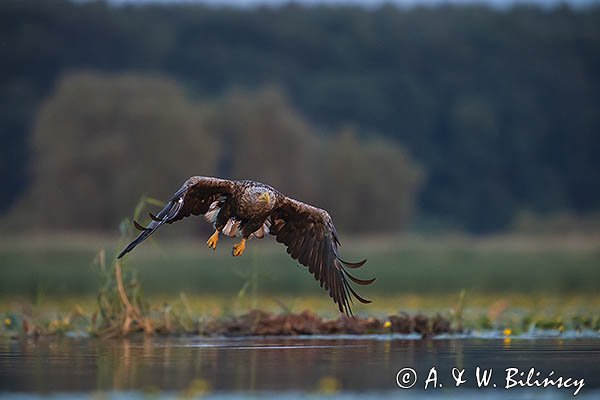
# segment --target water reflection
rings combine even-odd
[[[132,340],[103,341],[86,339],[48,339],[0,342],[0,390],[6,392],[50,393],[54,392],[135,391],[206,392],[333,392],[337,391],[354,392],[393,391],[400,395],[395,379],[397,371],[405,367],[415,368],[420,378],[415,388],[422,388],[427,373],[433,365],[437,368],[440,382],[446,383],[444,391],[453,390],[452,367],[466,368],[466,376],[473,375],[476,367],[491,368],[500,374],[505,368],[514,367],[526,370],[532,367],[546,375],[552,369],[558,374],[586,379],[585,391],[600,388],[600,339],[539,339],[533,340],[513,339],[509,344],[500,339],[390,340],[368,340],[309,338],[216,339],[198,338],[140,338]],[[464,386],[475,387],[473,379]]]

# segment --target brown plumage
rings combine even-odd
[[[358,295],[350,285],[349,280],[361,285],[371,284],[375,279],[362,280],[352,276],[345,268],[360,268],[367,260],[355,263],[343,261],[340,257],[338,249],[340,242],[331,217],[326,211],[287,197],[268,185],[248,180],[236,181],[207,177],[195,176],[188,179],[167,204],[157,215],[149,214],[152,220],[148,226],[144,227],[134,221],[135,227],[143,232],[117,256],[121,258],[165,223],[171,223],[192,215],[203,215],[206,220],[214,225],[215,232],[206,243],[215,250],[220,232],[230,237],[241,236],[243,240],[233,248],[233,256],[239,256],[244,252],[246,240],[252,237],[263,238],[266,233],[274,235],[277,241],[285,245],[290,256],[308,268],[320,285],[327,290],[341,312],[352,315],[351,307],[352,297],[363,303],[371,302]]]

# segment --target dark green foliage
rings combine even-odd
[[[411,218],[416,193],[422,177],[421,170],[399,146],[389,140],[358,139],[355,135],[342,134],[319,141],[319,135],[290,105],[279,90],[271,88],[246,93],[234,92],[215,102],[195,103],[184,95],[181,87],[168,80],[140,75],[116,74],[73,73],[64,77],[51,97],[44,103],[38,115],[32,142],[35,152],[32,162],[33,179],[29,189],[7,218],[6,230],[110,230],[125,215],[130,214],[131,206],[142,192],[167,200],[184,179],[192,175],[219,176],[241,179],[245,178],[269,183],[286,194],[328,209],[334,217],[338,228],[356,231],[395,231]],[[187,230],[200,226],[207,230],[209,226],[196,219],[180,226]]]
[[[428,171],[419,204],[423,214],[439,224],[486,231],[504,228],[518,210],[528,209],[541,213],[569,210],[579,213],[597,210],[600,203],[600,73],[600,7],[575,11],[565,7],[546,9],[524,6],[495,11],[482,6],[418,8],[402,10],[387,5],[370,10],[352,7],[303,7],[292,5],[276,8],[237,9],[205,7],[194,5],[127,7],[113,8],[102,2],[35,2],[7,0],[0,4],[0,146],[0,209],[6,209],[27,185],[28,138],[34,113],[62,73],[72,69],[90,68],[106,71],[140,71],[164,74],[184,83],[191,92],[202,97],[213,96],[232,86],[256,87],[276,81],[290,96],[293,103],[313,122],[332,131],[351,122],[362,132],[378,132],[400,142]]]

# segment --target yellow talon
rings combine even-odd
[[[232,253],[234,257],[236,257],[242,255],[245,249],[245,245],[246,239],[242,238],[241,242],[235,245],[234,245]]]
[[[219,232],[220,231],[216,230],[215,231],[209,238],[207,242],[208,247],[214,249],[212,250],[216,250],[218,239],[219,241]]]

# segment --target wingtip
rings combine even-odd
[[[351,306],[343,306],[339,305],[338,307],[341,314],[349,318],[353,318],[355,317],[351,308],[349,307]]]
[[[338,259],[347,267],[353,269],[362,267],[367,261],[367,259],[357,262],[348,262],[340,258]]]
[[[137,241],[138,240],[135,240],[132,242],[126,247],[118,254],[117,259],[120,259],[130,252],[138,244]]]
[[[375,280],[376,278],[365,279],[361,279],[354,276],[344,269],[342,269],[342,272],[350,279],[355,283],[361,285],[368,285],[372,284]]]
[[[136,229],[143,232],[147,230],[148,229],[137,222],[138,221],[133,220],[133,224]]]
[[[158,217],[151,213],[148,213],[149,216],[153,221],[158,222],[162,222],[162,220],[158,218]]]

